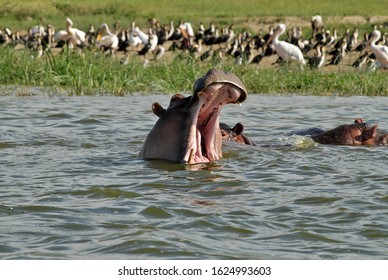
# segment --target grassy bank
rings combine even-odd
[[[26,49],[16,50],[0,45],[0,85],[36,86],[50,88],[56,92],[70,92],[70,94],[102,94],[111,93],[117,95],[138,92],[145,93],[152,92],[170,94],[177,92],[190,92],[195,80],[202,75],[210,68],[215,67],[235,72],[242,79],[250,92],[261,93],[293,93],[326,95],[339,94],[388,95],[387,72],[379,71],[371,72],[358,70],[349,66],[356,58],[349,59],[341,67],[325,67],[329,69],[311,70],[306,67],[302,70],[294,66],[273,66],[271,60],[266,65],[236,65],[232,59],[202,62],[185,53],[174,55],[172,59],[154,61],[144,68],[141,59],[134,56],[123,65],[118,57],[105,57],[99,52],[88,50],[81,53],[64,51],[54,54],[49,51],[41,57],[37,57],[35,53]],[[379,16],[385,16],[387,1],[371,2],[367,0],[321,1],[311,1],[295,0],[292,5],[287,0],[275,1],[264,0],[260,1],[248,0],[235,1],[229,0],[206,0],[190,1],[144,0],[103,2],[95,0],[85,0],[81,2],[73,0],[59,1],[46,0],[25,2],[21,0],[11,1],[0,0],[0,30],[9,27],[13,30],[26,30],[34,25],[51,23],[59,30],[64,28],[64,20],[66,16],[71,17],[78,28],[86,30],[90,24],[97,26],[103,22],[107,22],[111,25],[118,21],[122,27],[129,27],[133,20],[144,29],[148,28],[148,18],[157,18],[163,23],[167,23],[171,20],[178,21],[182,19],[192,22],[196,28],[202,20],[206,26],[212,21],[221,26],[235,24],[236,31],[247,30],[254,33],[258,31],[259,26],[265,28],[275,22],[284,21],[291,26],[302,26],[305,34],[311,34],[309,23],[311,16],[318,13],[323,16],[328,27],[337,29],[342,32],[347,28],[359,28],[360,32],[371,32],[371,23],[376,23]],[[346,16],[357,16],[356,19],[346,20]]]
[[[352,70],[329,72],[317,70],[304,69],[294,66],[283,66],[275,68],[264,68],[254,65],[235,65],[232,61],[210,62],[199,62],[190,55],[177,55],[172,62],[163,62],[153,63],[144,68],[140,61],[133,60],[124,65],[117,59],[90,52],[79,53],[65,51],[55,56],[48,54],[40,58],[33,57],[29,51],[17,51],[5,48],[0,48],[0,85],[12,85],[50,87],[53,92],[65,92],[75,95],[113,94],[120,95],[131,93],[155,93],[172,94],[178,92],[188,93],[192,91],[194,81],[212,67],[216,67],[233,72],[240,77],[251,93],[278,93],[282,94],[293,93],[324,95],[336,94],[373,95],[388,95],[387,78],[387,73],[382,71],[370,72]]]

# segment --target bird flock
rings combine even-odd
[[[41,25],[34,26],[28,30],[28,34],[22,36],[19,32],[12,32],[9,27],[0,31],[0,46],[18,49],[29,49],[36,52],[38,57],[44,56],[46,52],[56,50],[61,51],[65,49],[81,51],[91,50],[102,53],[108,56],[120,57],[120,61],[126,65],[131,58],[138,57],[145,67],[149,62],[168,58],[182,51],[189,54],[199,61],[213,60],[214,62],[231,59],[238,65],[249,64],[261,65],[266,57],[275,57],[270,65],[279,65],[291,63],[297,63],[302,68],[320,68],[331,65],[339,65],[349,53],[354,53],[354,59],[348,65],[355,68],[372,70],[381,69],[388,69],[388,33],[383,31],[388,29],[388,22],[378,26],[374,25],[371,31],[364,34],[362,40],[357,27],[353,30],[346,29],[344,34],[340,36],[337,30],[326,28],[321,15],[316,15],[311,18],[311,33],[304,35],[301,27],[294,26],[289,28],[283,23],[269,25],[267,33],[260,29],[256,35],[246,31],[236,32],[233,25],[218,27],[212,21],[206,29],[202,22],[195,30],[191,23],[181,21],[176,26],[172,20],[169,24],[161,24],[157,19],[150,19],[148,27],[142,29],[133,22],[129,28],[120,28],[116,22],[111,30],[107,23],[102,23],[96,31],[92,24],[86,32],[74,27],[73,21],[69,18],[65,18],[65,28],[56,32],[54,27],[50,23],[45,27]],[[281,36],[287,32],[287,36],[283,40]]]

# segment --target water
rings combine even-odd
[[[288,132],[315,127],[329,129],[344,123],[351,123],[357,116],[371,123],[378,122],[381,128],[388,128],[385,118],[388,101],[385,97],[325,97],[249,95],[243,106],[229,105],[223,108],[221,120],[232,126],[238,121],[244,124],[246,134],[260,145],[256,147],[225,143],[223,159],[213,163],[188,166],[161,161],[145,161],[137,157],[144,139],[156,120],[150,109],[152,103],[157,101],[166,107],[170,97],[161,95],[116,97],[110,96],[82,97],[47,96],[42,94],[34,97],[0,96],[0,258],[7,259],[388,259],[388,182],[387,163],[388,147],[352,147],[315,145],[308,137],[286,136]]]

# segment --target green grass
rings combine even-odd
[[[121,64],[118,60],[89,52],[79,53],[65,51],[55,56],[48,54],[43,58],[34,58],[29,51],[17,51],[6,48],[0,48],[0,84],[5,85],[35,86],[49,88],[53,92],[74,95],[87,95],[110,94],[121,95],[131,93],[152,93],[171,94],[179,92],[184,93],[191,93],[194,81],[205,73],[210,68],[214,67],[233,72],[240,77],[250,93],[270,93],[287,94],[292,93],[322,95],[388,95],[388,89],[386,81],[386,73],[382,71],[370,72],[362,72],[354,70],[341,72],[326,72],[307,70],[303,70],[295,66],[284,66],[280,68],[264,69],[254,65],[245,65],[237,66],[231,61],[223,61],[219,63],[206,62],[200,63],[188,55],[179,55],[170,63],[160,61],[144,68],[139,61],[131,61],[125,65]]]
[[[27,28],[35,24],[53,24],[58,28],[64,25],[64,18],[70,15],[77,27],[85,29],[91,24],[99,25],[103,22],[112,23],[118,21],[124,26],[128,26],[134,20],[143,26],[149,18],[155,17],[164,22],[171,20],[187,20],[197,24],[201,21],[230,22],[231,20],[243,21],[253,17],[260,17],[273,16],[281,19],[286,16],[295,16],[309,19],[313,14],[320,14],[324,16],[335,16],[339,17],[353,15],[357,15],[365,17],[387,15],[388,1],[350,0],[329,0],[325,1],[315,0],[296,0],[292,1],[284,0],[275,1],[271,0],[242,0],[238,1],[232,0],[198,0],[194,1],[180,0],[136,0],[126,1],[120,0],[112,1],[86,0],[81,1],[73,0],[59,0],[55,1],[49,0],[34,1],[14,0],[0,0],[0,28],[8,27]]]
[[[86,94],[112,94],[119,95],[136,92],[147,93],[161,93],[170,94],[178,92],[191,93],[194,81],[212,67],[217,67],[233,72],[241,78],[250,92],[261,93],[284,93],[317,94],[321,95],[336,94],[388,95],[387,71],[368,72],[351,69],[344,70],[339,68],[333,72],[304,70],[291,66],[284,66],[280,68],[271,68],[252,65],[236,66],[231,59],[220,62],[199,62],[188,55],[180,55],[171,61],[162,61],[151,63],[144,69],[139,60],[131,60],[125,66],[117,60],[87,51],[81,53],[65,51],[55,56],[48,52],[41,58],[36,58],[30,51],[22,50],[16,51],[0,45],[0,85],[35,86],[49,88],[56,92],[64,92],[77,95]],[[290,1],[248,0],[209,0],[187,1],[151,0],[117,1],[107,2],[94,0],[74,1],[76,0],[10,1],[0,0],[0,30],[10,26],[12,30],[26,29],[36,24],[53,23],[57,30],[64,28],[65,17],[71,17],[76,27],[86,30],[91,23],[97,26],[103,22],[112,24],[118,20],[123,27],[129,27],[132,20],[142,27],[148,26],[147,19],[154,17],[165,23],[171,20],[188,20],[196,26],[202,20],[205,25],[212,21],[224,25],[235,22],[237,28],[252,20],[268,24],[268,17],[279,22],[288,16],[295,16],[307,20],[313,15],[318,13],[325,17],[336,16],[337,22],[330,22],[331,26],[343,30],[350,25],[341,21],[342,16],[357,15],[366,18],[372,16],[387,16],[388,1],[350,0],[309,1],[299,0]],[[370,24],[360,26],[350,23],[364,31],[371,31]]]

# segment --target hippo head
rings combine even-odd
[[[379,135],[377,128],[377,124],[372,126],[368,124],[363,122],[362,119],[357,118],[353,124],[345,125],[341,125],[333,129],[312,137],[314,141],[322,144],[345,145],[386,145],[387,141],[388,135]]]
[[[237,123],[233,128],[231,128],[227,125],[223,123],[220,123],[221,132],[223,140],[236,142],[249,145],[254,145],[255,147],[255,143],[246,136],[243,133],[244,127],[241,123]]]
[[[153,111],[159,118],[145,140],[140,156],[146,159],[163,159],[181,163],[190,164],[208,162],[222,158],[222,138],[219,123],[219,117],[223,106],[229,103],[241,103],[247,98],[247,90],[238,77],[232,73],[225,72],[220,70],[211,69],[202,77],[195,82],[193,95],[186,97],[180,94],[176,94],[171,98],[169,106],[166,110],[158,103],[154,103],[152,107]]]

